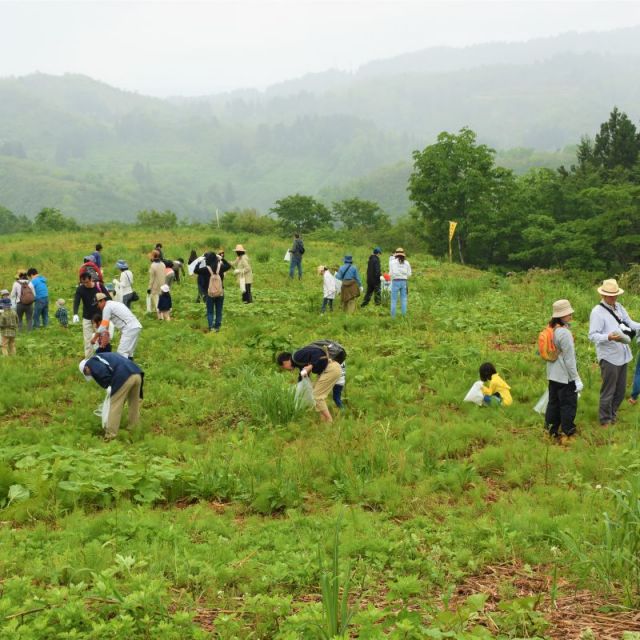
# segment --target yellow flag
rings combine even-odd
[[[454,221],[449,221],[449,255],[450,263],[452,260],[452,240],[454,236],[456,228],[458,223]]]

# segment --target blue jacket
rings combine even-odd
[[[137,374],[141,375],[144,384],[144,373],[134,362],[123,356],[117,353],[101,353],[93,356],[87,360],[86,365],[90,369],[91,375],[96,382],[102,387],[106,389],[110,386],[112,396],[122,387],[129,377]],[[143,383],[140,390],[140,398],[143,398]]]
[[[36,275],[31,281],[35,291],[35,299],[42,299],[48,297],[48,293],[47,280],[44,276],[40,275]]]
[[[338,271],[335,276],[339,280],[355,280],[360,287],[363,286],[356,266],[351,263],[347,263],[342,265]]]
[[[294,366],[301,369],[310,364],[312,365],[311,372],[319,375],[325,370],[328,364],[329,360],[325,351],[321,348],[309,345],[293,353],[292,358],[292,362]]]

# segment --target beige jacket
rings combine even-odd
[[[160,287],[165,284],[165,264],[159,261],[151,262],[149,269],[149,280],[148,289],[150,289],[152,295],[159,295],[161,292]]]
[[[236,258],[232,263],[234,270],[240,272],[236,274],[238,278],[244,276],[246,284],[253,284],[253,277],[252,270],[249,259],[246,254]]]

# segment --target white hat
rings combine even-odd
[[[562,318],[569,315],[573,314],[574,312],[569,301],[565,299],[561,299],[554,302],[552,308],[552,318]]]
[[[623,294],[624,290],[619,287],[616,279],[608,279],[604,280],[601,287],[597,289],[598,293],[604,296],[617,296]]]
[[[107,298],[107,297],[104,293],[100,292],[98,293],[97,293],[95,297],[96,301],[100,301],[108,299]]]
[[[81,373],[85,378],[88,382],[92,380],[92,376],[90,375],[86,375],[84,372],[86,364],[88,360],[89,359],[83,359],[79,364],[79,369]]]
[[[161,291],[166,293],[170,291],[170,289],[169,285],[165,284],[160,287],[160,289]]]

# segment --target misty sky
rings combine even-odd
[[[352,70],[369,61],[438,45],[460,46],[491,41],[518,41],[570,31],[606,30],[640,24],[640,2],[526,1],[428,2],[413,0],[209,0],[205,2],[53,2],[7,2],[0,0],[0,76],[23,75],[37,71],[56,74],[67,72],[82,73],[118,87],[153,95],[198,95],[245,87],[264,87],[283,80],[331,68]]]

